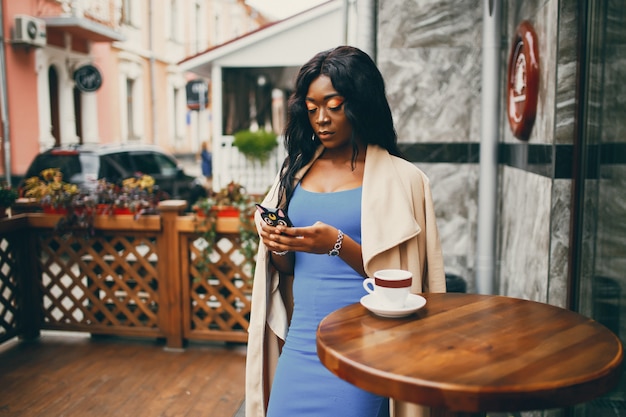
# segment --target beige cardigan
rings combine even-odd
[[[429,183],[425,174],[410,162],[390,155],[386,150],[374,145],[369,145],[366,154],[363,183],[361,229],[362,253],[365,269],[369,277],[376,269],[397,268],[412,271],[413,278],[412,292],[445,292],[445,279],[443,261]],[[246,417],[264,417],[269,391],[280,349],[287,333],[291,300],[284,300],[279,289],[279,275],[272,270],[270,266],[267,248],[262,243],[258,251],[252,296],[252,306],[247,353],[246,374]],[[395,404],[395,417],[411,417],[423,415],[417,406]],[[272,208],[278,206],[277,196],[278,182],[276,180],[262,204]],[[297,175],[301,179],[313,161]],[[315,158],[322,152],[320,147]],[[257,213],[256,223],[260,221]]]

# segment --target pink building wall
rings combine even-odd
[[[117,72],[117,56],[112,52],[110,43],[94,43],[92,49],[92,54],[94,58],[94,63],[101,71],[103,75],[103,83],[101,88],[97,93],[97,99],[99,114],[99,131],[101,143],[119,143],[121,138],[119,137],[120,127],[119,111],[118,107],[120,91],[118,87]]]
[[[35,56],[36,48],[13,45],[8,40],[4,45],[5,51],[8,109],[8,124],[11,147],[11,174],[17,174],[22,173],[26,170],[34,155],[38,152],[39,126],[37,122],[39,115],[37,104],[38,95],[35,68]],[[19,14],[32,15],[36,8],[36,1],[16,1],[2,0],[3,13],[4,39],[11,40],[14,23],[14,15]],[[4,162],[1,166],[2,174],[6,173]]]
[[[69,44],[66,44],[66,28],[46,27],[47,39],[46,46],[41,48],[32,46],[15,44],[11,41],[14,36],[15,16],[21,14],[40,19],[62,16],[62,5],[56,1],[48,0],[1,0],[5,43],[5,65],[9,138],[10,142],[10,174],[18,178],[23,176],[33,158],[41,149],[47,138],[51,138],[50,123],[46,116],[40,117],[39,99],[51,108],[55,107],[50,102],[50,91],[46,88],[41,88],[42,83],[38,79],[47,78],[50,65],[50,56],[55,56],[57,60],[56,67],[68,65],[64,62],[76,62],[77,57],[82,57],[82,62],[90,61],[101,70],[103,78],[103,86],[95,93],[98,104],[98,136],[102,142],[120,141],[113,132],[119,131],[119,120],[116,107],[118,92],[116,74],[116,60],[111,48],[111,41],[92,41],[93,33],[72,33]],[[7,170],[5,154],[1,154],[0,173],[5,178]],[[114,22],[98,22],[101,26],[112,28]],[[72,69],[68,67],[66,76],[71,77]],[[61,114],[61,118],[66,122],[67,114]],[[67,59],[59,59],[59,55],[67,55]],[[69,80],[65,79],[61,81],[67,84]]]

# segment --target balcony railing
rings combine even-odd
[[[115,2],[110,0],[61,0],[59,1],[63,15],[81,18],[88,18],[97,22],[108,25],[113,26],[115,11],[116,9]]]
[[[210,340],[246,342],[250,311],[251,267],[242,254],[237,226],[218,223],[218,238],[210,254],[205,253],[206,242],[202,236],[202,222],[192,214],[182,214],[185,202],[167,201],[160,204],[160,215],[143,216],[136,219],[131,215],[97,216],[94,235],[78,231],[62,235],[54,229],[60,216],[38,213],[24,213],[0,221],[0,343],[17,336],[25,338],[36,338],[41,330],[75,331],[88,333],[165,339],[166,347],[179,348],[190,340]]]

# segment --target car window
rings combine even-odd
[[[107,157],[110,161],[113,166],[122,167],[126,170],[125,176],[122,172],[123,179],[133,176],[134,172],[133,164],[131,158],[129,154],[124,152],[125,153],[115,153],[107,155]],[[113,175],[114,170],[107,174]],[[111,181],[115,181],[112,178]]]
[[[57,168],[61,170],[64,180],[68,182],[72,182],[71,179],[81,174],[81,165],[78,154],[66,155],[42,154],[38,155],[26,174],[26,177],[39,176],[42,171],[49,168]]]
[[[137,173],[142,174],[153,175],[161,173],[160,167],[156,159],[152,153],[133,153],[132,158],[134,162],[134,166]]]
[[[167,176],[175,176],[177,172],[178,168],[177,163],[170,158],[164,155],[156,154],[155,158],[160,167],[162,175]]]
[[[176,174],[177,168],[176,162],[169,158],[165,155],[157,153],[138,153],[132,153],[132,158],[134,162],[134,166],[137,172],[143,174],[154,175],[173,176]]]
[[[126,174],[126,172],[116,161],[113,157],[115,155],[102,155],[100,162],[100,169],[99,178],[104,179],[109,182],[114,183],[119,183],[130,175]]]

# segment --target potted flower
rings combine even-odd
[[[87,232],[88,235],[93,236],[95,233],[94,220],[97,209],[97,202],[94,196],[88,192],[78,192],[65,207],[66,212],[59,220],[55,226],[55,230],[62,233],[69,233],[75,231]]]
[[[78,187],[74,184],[70,184],[63,181],[63,177],[59,168],[49,168],[42,171],[39,176],[36,176],[26,179],[24,187],[24,196],[28,198],[33,198],[39,203],[45,213],[50,213],[65,214],[72,201],[79,193]]]
[[[24,197],[35,199],[41,207],[44,213],[51,214],[62,214],[54,229],[59,232],[64,233],[76,230],[88,231],[90,235],[94,233],[93,223],[96,203],[94,197],[87,192],[81,192],[77,185],[64,182],[62,172],[57,168],[49,168],[42,171],[39,176],[26,179],[24,189]]]
[[[113,200],[112,204],[113,214],[132,214],[136,218],[144,214],[157,214],[157,206],[159,202],[167,198],[166,193],[160,191],[156,185],[154,178],[148,175],[143,175],[139,177],[133,177],[123,180],[121,187],[109,191],[109,197]]]
[[[238,183],[232,181],[217,192],[204,198],[199,199],[193,206],[194,211],[201,217],[215,214],[219,217],[239,217],[240,213],[240,206],[245,206],[250,202],[251,198],[246,192],[245,187]]]
[[[0,182],[0,218],[8,217],[7,209],[11,207],[17,198],[19,194],[7,184]]]
[[[96,214],[101,215],[112,215],[114,203],[119,193],[119,187],[114,184],[109,182],[104,179],[99,179],[93,192],[96,202]]]
[[[268,160],[272,151],[278,146],[277,136],[274,132],[263,130],[254,131],[248,130],[243,130],[235,133],[234,138],[233,145],[237,147],[239,151],[249,159],[259,161],[262,165]]]

